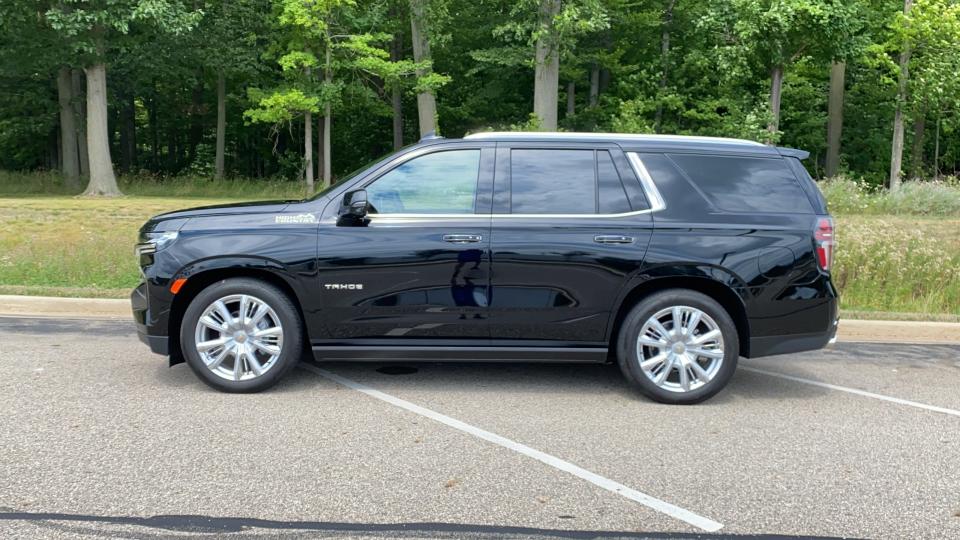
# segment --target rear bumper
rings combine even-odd
[[[169,355],[169,348],[168,335],[160,334],[152,316],[149,303],[147,283],[141,282],[131,293],[130,297],[134,321],[136,325],[139,340],[149,346],[152,352],[163,355]]]
[[[750,343],[751,358],[808,351],[822,349],[836,342],[836,333],[838,321],[835,321],[830,331],[822,333],[799,334],[751,338]]]

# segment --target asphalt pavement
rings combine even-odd
[[[615,367],[591,365],[410,363],[304,363],[273,390],[254,395],[221,394],[206,387],[183,364],[171,367],[136,340],[132,323],[0,317],[0,538],[681,538],[792,536],[896,538],[960,538],[960,346],[842,343],[830,350],[742,361],[730,387],[706,403],[685,407],[658,405],[631,391]]]

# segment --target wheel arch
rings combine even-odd
[[[304,343],[310,343],[306,321],[295,281],[287,275],[284,269],[266,260],[254,259],[240,263],[235,260],[215,260],[207,260],[203,265],[178,274],[188,278],[181,289],[175,294],[171,303],[167,337],[170,356],[170,365],[185,362],[181,348],[179,336],[184,314],[191,301],[203,290],[212,284],[222,280],[234,278],[248,278],[257,279],[273,285],[290,298],[296,309],[304,332]]]
[[[704,294],[718,302],[728,313],[734,321],[738,336],[740,356],[750,357],[750,329],[743,298],[731,287],[717,280],[705,277],[689,276],[669,276],[650,279],[636,285],[625,294],[619,305],[611,324],[608,338],[611,345],[610,350],[617,350],[615,345],[624,320],[632,307],[644,298],[659,291],[670,289],[684,289],[691,290]]]

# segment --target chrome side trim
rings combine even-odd
[[[659,211],[666,208],[666,204],[655,183],[647,170],[640,157],[636,152],[627,152],[628,160],[641,182],[643,189],[651,207],[651,212]]]
[[[607,218],[620,218],[640,215],[652,212],[651,208],[635,211],[613,214],[418,214],[410,213],[406,214],[402,213],[390,214],[369,214],[367,217],[373,220],[398,219],[430,219],[434,218],[447,219],[458,219],[481,218],[485,219],[496,218],[519,218],[523,219],[532,218],[574,218],[585,219],[594,218],[598,219]]]

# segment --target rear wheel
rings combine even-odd
[[[683,289],[672,289],[653,294],[639,302],[625,318],[618,338],[617,355],[621,370],[630,382],[644,394],[659,402],[675,404],[689,404],[703,401],[716,394],[728,383],[734,372],[739,354],[738,334],[733,320],[723,307],[713,299],[699,292]]]
[[[302,349],[303,329],[297,310],[288,297],[274,286],[259,280],[247,278],[235,278],[214,283],[202,291],[192,300],[185,313],[180,332],[181,346],[188,364],[203,381],[216,389],[228,392],[256,392],[271,387],[298,362]]]

